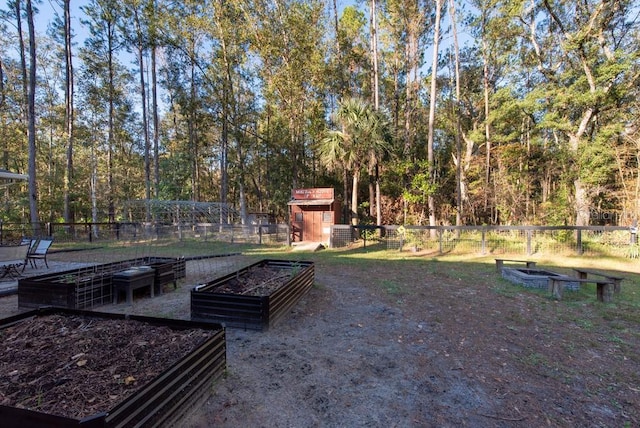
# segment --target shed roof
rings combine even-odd
[[[288,202],[288,205],[301,205],[305,206],[310,205],[330,205],[336,200],[334,199],[300,199],[296,200],[292,200]]]

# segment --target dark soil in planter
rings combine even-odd
[[[253,266],[248,271],[238,275],[234,278],[217,287],[209,291],[216,293],[245,295],[252,296],[265,296],[269,295],[286,283],[292,276],[292,271],[275,268],[267,266]]]
[[[78,419],[109,410],[155,378],[210,337],[211,333],[200,329],[178,330],[165,326],[148,324],[144,322],[83,316],[66,316],[53,314],[29,318],[0,331],[0,404]]]
[[[291,261],[265,259],[244,268],[195,287],[191,293],[191,320],[201,322],[213,322],[236,328],[265,330],[276,325],[313,285],[314,277],[313,263],[306,261]]]

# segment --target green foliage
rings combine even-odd
[[[614,180],[616,171],[616,160],[612,152],[612,148],[598,142],[587,144],[583,144],[580,149],[579,164],[580,164],[579,173],[580,179],[585,183],[592,186],[596,186],[608,184]]]
[[[571,205],[569,199],[570,196],[568,186],[560,186],[557,192],[556,192],[546,201],[540,204],[540,213],[539,211],[540,224],[547,225],[564,225],[569,224],[572,216]]]
[[[414,165],[412,178],[411,178],[409,187],[403,191],[402,196],[407,202],[417,204],[425,204],[429,195],[434,195],[436,188],[432,181],[429,174],[428,161],[424,160]]]

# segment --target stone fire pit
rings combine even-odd
[[[563,276],[559,274],[548,270],[528,268],[508,268],[506,267],[502,269],[502,277],[513,283],[521,285],[525,287],[546,290],[548,289],[548,279],[552,276]],[[565,282],[565,289],[576,291],[580,289],[580,285],[579,282]]]

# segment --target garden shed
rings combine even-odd
[[[330,236],[331,226],[335,224],[339,224],[341,207],[340,201],[335,199],[334,188],[308,188],[306,189],[293,189],[291,199],[288,204],[291,224],[292,241],[295,242],[307,241],[312,242],[329,242]]]

